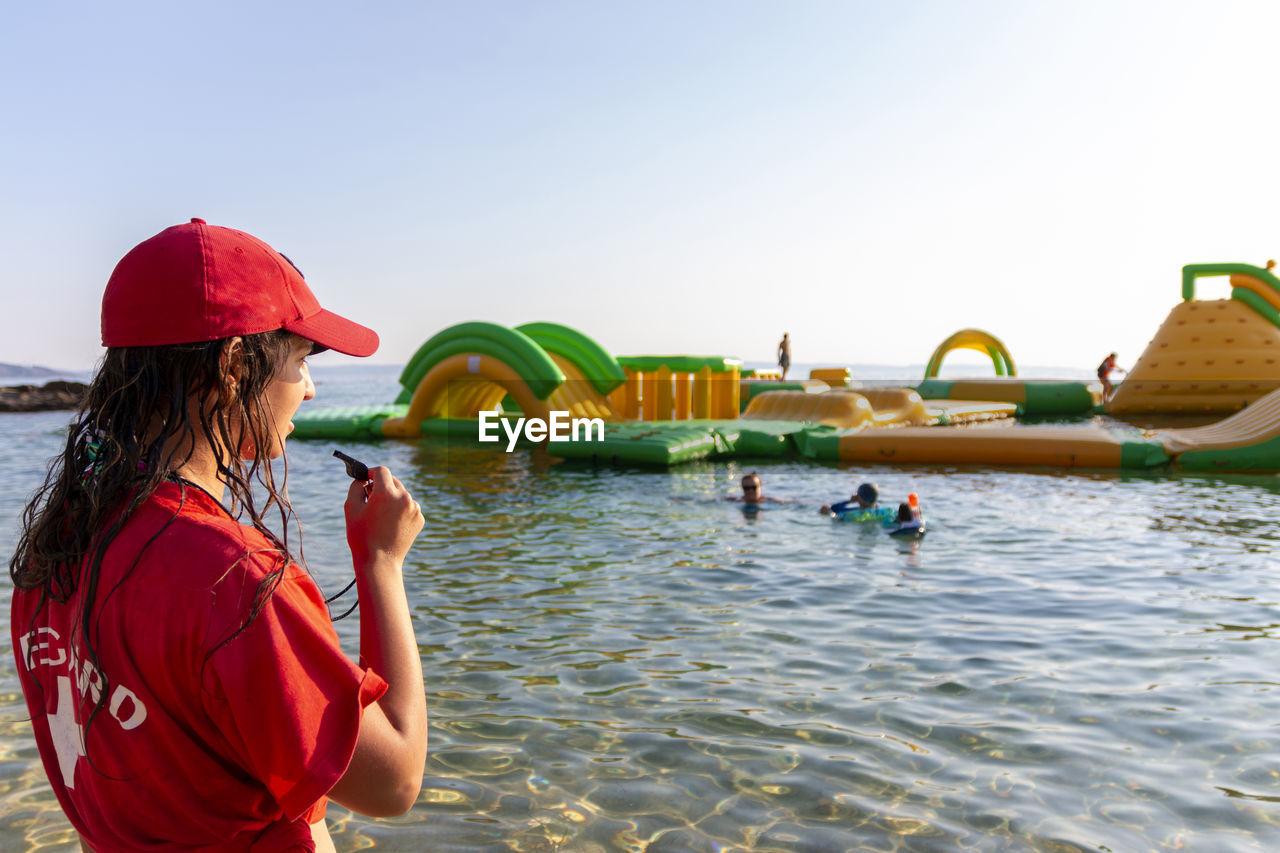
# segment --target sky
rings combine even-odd
[[[1268,2],[1127,2],[714,0],[381,2],[49,3],[7,4],[0,33],[0,361],[85,370],[102,355],[97,321],[102,289],[116,261],[136,243],[191,216],[252,232],[295,260],[324,306],[378,330],[384,343],[371,362],[401,365],[431,335],[455,323],[554,321],[580,329],[617,355],[691,353],[770,362],[784,330],[799,364],[922,364],[950,333],[972,326],[1000,337],[1018,365],[1092,369],[1111,350],[1130,366],[1180,298],[1182,264],[1265,261],[1278,254],[1280,4]],[[1197,296],[1223,298],[1228,289],[1223,279],[1202,281]]]

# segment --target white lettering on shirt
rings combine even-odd
[[[60,665],[66,661],[65,651],[60,647],[54,647],[48,642],[43,642],[38,639],[39,635],[48,635],[50,640],[59,640],[60,636],[54,629],[46,627],[39,627],[19,638],[22,662],[29,669],[31,665],[43,664],[51,667]],[[57,658],[39,657],[52,648],[56,651]]]
[[[73,654],[69,661],[66,649],[56,642],[62,638],[55,630],[41,626],[19,637],[22,665],[30,670],[38,665],[51,669],[65,665],[70,673],[56,676],[56,707],[46,716],[50,734],[66,789],[74,789],[74,772],[79,757],[85,755],[83,727],[77,719],[77,708],[81,697],[86,696],[96,704],[100,700],[106,677],[90,660],[80,660]],[[147,718],[147,708],[135,692],[121,684],[114,684],[106,708],[109,717],[114,720],[126,731],[137,729]]]

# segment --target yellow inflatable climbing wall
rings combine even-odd
[[[1107,413],[1119,415],[1232,413],[1280,387],[1280,311],[1280,283],[1269,270],[1239,264],[1194,265],[1184,268],[1183,301],[1173,309],[1106,407]],[[1231,275],[1232,298],[1220,300],[1194,300],[1194,279],[1206,275]]]

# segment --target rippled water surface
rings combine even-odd
[[[430,753],[423,796],[405,819],[372,822],[330,806],[331,825],[339,850],[524,851],[1150,850],[1267,851],[1280,849],[1280,697],[1275,673],[1280,604],[1275,559],[1280,483],[1276,478],[1143,477],[933,468],[893,469],[776,462],[697,464],[665,471],[595,469],[559,464],[541,454],[399,442],[347,445],[369,464],[389,464],[421,499],[429,520],[405,567],[432,713]],[[0,849],[72,849],[70,832],[43,778],[18,689],[6,630],[0,668]],[[305,525],[306,557],[326,592],[337,592],[350,578],[341,519],[345,480],[328,443],[292,443],[289,488]],[[0,416],[0,512],[8,552],[18,512],[66,418],[56,414]],[[816,515],[817,504],[847,495],[863,479],[874,480],[892,502],[918,491],[931,531],[917,544]],[[395,370],[318,373],[322,405],[393,397]],[[767,493],[787,500],[750,515],[725,498],[749,469],[761,473]],[[355,653],[358,615],[337,623],[344,642]]]

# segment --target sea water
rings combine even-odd
[[[339,850],[456,851],[1148,851],[1271,851],[1280,848],[1280,682],[1275,672],[1280,628],[1279,479],[932,467],[897,468],[764,460],[698,463],[660,471],[562,464],[543,452],[391,440],[341,446],[366,463],[389,465],[422,502],[427,521],[404,566],[432,720],[423,795],[403,819],[369,821],[330,804],[329,822]],[[44,779],[20,695],[6,629],[0,659],[0,850],[73,850],[74,838]],[[290,444],[289,492],[302,520],[305,557],[326,594],[337,593],[351,579],[340,506],[349,483],[328,442]],[[66,413],[0,416],[0,529],[10,553],[19,510],[59,446]],[[898,541],[877,528],[820,517],[817,505],[847,497],[862,480],[876,482],[888,503],[918,492],[930,531],[922,541]],[[396,369],[317,370],[318,405],[385,401],[395,395]],[[727,499],[750,470],[777,501],[754,513]],[[357,651],[359,610],[336,624],[345,647]]]

